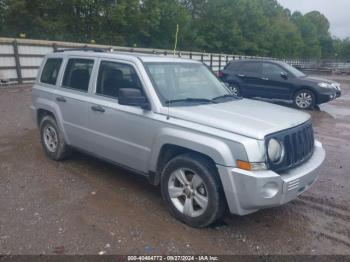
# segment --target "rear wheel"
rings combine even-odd
[[[241,90],[239,86],[234,84],[230,84],[229,87],[229,88],[232,93],[233,94],[238,97],[242,96],[241,95]]]
[[[161,183],[162,195],[164,200],[168,206],[172,215],[181,221],[193,227],[202,228],[210,225],[223,216],[225,208],[223,192],[216,168],[213,164],[209,163],[207,159],[193,154],[185,154],[172,159],[163,170]]]
[[[45,152],[48,157],[54,160],[62,160],[67,157],[69,153],[69,149],[67,144],[65,143],[64,138],[56,123],[55,119],[51,116],[46,116],[41,120],[40,125],[41,142]]]
[[[315,105],[315,96],[313,92],[307,89],[304,89],[297,92],[294,97],[294,104],[297,108],[302,109],[312,109]]]

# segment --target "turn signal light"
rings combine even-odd
[[[237,167],[244,170],[248,170],[248,171],[252,170],[252,168],[251,163],[239,160],[235,161],[237,162]]]
[[[265,163],[261,162],[257,162],[253,163],[240,160],[237,160],[236,163],[237,168],[244,170],[251,171],[267,170],[267,167]]]

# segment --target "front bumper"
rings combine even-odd
[[[244,215],[255,212],[260,209],[282,205],[296,198],[301,194],[310,188],[313,183],[317,180],[319,169],[325,158],[325,152],[321,143],[316,141],[313,155],[308,161],[301,165],[292,169],[286,171],[280,174],[278,174],[270,170],[258,171],[247,171],[236,168],[218,166],[219,173],[221,178],[229,208],[231,213],[239,215]]]
[[[341,96],[341,90],[333,90],[335,91],[324,93],[322,93],[318,95],[317,103],[320,104],[335,100]]]

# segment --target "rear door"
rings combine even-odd
[[[262,74],[261,63],[256,61],[246,61],[248,62],[243,62],[239,64],[241,66],[237,68],[237,76],[241,81],[240,87],[241,89],[242,95],[246,97],[256,97],[261,95],[261,90]]]
[[[269,62],[262,62],[262,70],[263,78],[262,76],[261,89],[262,97],[266,98],[279,99],[288,99],[290,96],[290,92],[292,92],[293,86],[292,82],[287,77],[283,77],[282,74],[288,76],[287,71],[277,64]]]
[[[90,98],[89,89],[91,82],[91,77],[95,62],[95,58],[69,57],[66,61],[66,65],[63,77],[60,86],[55,93],[54,100],[58,107],[61,114],[64,129],[66,133],[69,144],[87,151],[89,142],[87,134],[87,122],[88,102]]]

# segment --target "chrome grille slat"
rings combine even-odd
[[[281,132],[268,136],[271,137],[277,138],[281,141],[283,141],[285,148],[285,158],[283,162],[276,165],[269,163],[269,165],[272,170],[279,171],[289,169],[301,164],[307,160],[312,155],[314,146],[314,137],[313,130],[311,122],[308,122],[302,125],[291,129],[284,132]]]

